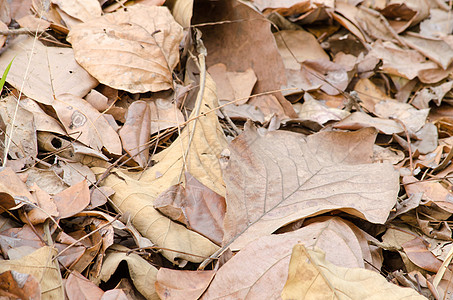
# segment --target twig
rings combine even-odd
[[[20,28],[18,29],[14,29],[0,30],[0,35],[5,35],[7,36],[12,35],[16,35],[29,34],[38,35],[42,34],[46,32],[46,30],[32,30],[28,28]]]

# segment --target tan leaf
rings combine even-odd
[[[435,204],[444,210],[448,212],[453,213],[453,198],[450,191],[443,186],[441,182],[433,181],[418,181],[415,177],[411,176],[404,176],[402,180],[406,191],[409,195],[421,192],[423,193],[422,199],[426,200],[428,205],[430,202]]]
[[[87,22],[92,19],[102,16],[102,9],[99,1],[95,0],[51,0],[51,2],[59,7],[63,11],[70,16],[79,20],[83,22]]]
[[[74,215],[82,211],[89,204],[90,200],[90,194],[88,186],[85,180],[77,184],[76,184],[53,196],[54,202],[57,207],[59,214],[59,218],[66,218]]]
[[[407,103],[402,103],[395,100],[386,100],[380,102],[375,105],[375,112],[379,117],[393,119],[397,119],[404,123],[407,129],[410,133],[414,133],[420,130],[425,124],[429,111],[429,109],[421,109],[419,110]]]
[[[22,107],[32,113],[34,117],[34,121],[37,131],[44,131],[56,133],[63,135],[66,135],[66,133],[58,121],[50,116],[41,108],[37,102],[29,98],[25,98],[19,102]]]
[[[282,293],[282,299],[372,299],[426,299],[414,290],[409,288],[403,288],[388,282],[385,278],[378,274],[369,270],[338,267],[325,260],[325,255],[323,251],[319,249],[311,250],[307,249],[301,244],[297,244],[293,250],[289,267],[288,278]]]
[[[199,233],[208,238],[217,244],[221,244],[223,236],[223,222],[226,208],[225,199],[202,184],[189,173],[185,172],[185,187],[179,184],[171,187],[166,191],[158,196],[154,202],[154,207],[165,215],[169,216],[173,220],[185,224],[189,228]]]
[[[126,122],[120,130],[119,133],[124,149],[143,169],[148,163],[149,152],[149,148],[146,143],[148,142],[150,137],[151,115],[150,109],[147,103],[143,101],[135,101],[129,106],[126,117]]]
[[[300,242],[305,243],[306,247],[320,247],[326,252],[327,259],[337,265],[345,267],[364,267],[364,259],[371,259],[370,249],[363,236],[364,232],[351,223],[338,218],[317,218],[314,222],[298,230],[281,234],[262,237],[250,243],[229,260],[218,270],[211,284],[202,299],[278,299],[287,277],[291,252],[294,245]],[[360,247],[363,241],[368,249]]]
[[[448,68],[453,61],[453,50],[444,40],[438,39],[427,38],[414,34],[407,34],[402,37],[405,42],[412,48],[418,51],[435,62],[443,68],[444,70]]]
[[[178,299],[183,300],[198,300],[204,291],[205,291],[215,274],[214,270],[206,271],[196,271],[176,270],[164,268],[160,268],[157,274],[156,284],[155,282],[156,292],[162,300],[176,300]]]
[[[123,290],[119,289],[113,289],[105,292],[102,296],[100,300],[128,300],[130,299]]]
[[[28,203],[36,203],[36,200],[30,192],[27,186],[17,175],[11,168],[5,167],[0,172],[0,211],[3,212],[12,208],[18,205]]]
[[[83,99],[69,94],[61,95],[54,101],[53,106],[61,122],[70,136],[75,139],[96,150],[101,151],[103,147],[111,153],[119,155],[122,153],[121,142],[118,135],[101,113],[94,108],[87,102]]]
[[[172,88],[172,72],[179,60],[179,44],[182,38],[182,27],[176,23],[166,7],[158,6],[148,6],[136,4],[120,11],[100,17],[73,27],[67,38],[73,47],[76,59],[85,69],[102,83],[115,88],[128,91],[132,93],[153,92]]]
[[[355,84],[354,90],[359,94],[361,102],[363,103],[359,103],[370,112],[375,113],[375,105],[383,100],[389,100],[390,98],[375,85],[372,81],[367,78],[362,78]]]
[[[333,108],[328,107],[321,102],[313,98],[309,93],[304,93],[304,103],[297,103],[293,105],[300,119],[309,120],[316,122],[320,124],[324,124],[329,121],[337,121],[341,120],[349,115],[350,113],[344,110]]]
[[[116,270],[118,266],[122,261],[126,261],[134,285],[141,294],[150,300],[158,300],[159,298],[155,291],[155,283],[158,270],[147,261],[137,254],[133,253],[128,254],[129,249],[123,246],[117,245],[113,245],[107,253],[99,276],[96,280],[107,282]]]
[[[26,83],[23,88],[23,93],[27,96],[34,100],[47,105],[51,105],[56,97],[65,93],[69,93],[76,96],[83,97],[93,88],[98,84],[97,80],[90,76],[74,59],[74,51],[70,48],[45,47],[39,40],[34,41],[33,37],[23,36],[16,39],[10,43],[8,48],[0,57],[0,69],[5,70],[8,64],[15,58],[7,77],[7,82],[16,88],[20,89],[24,80]],[[29,61],[33,68],[27,68]],[[25,76],[26,70],[29,70],[26,77]]]
[[[193,0],[175,0],[173,1],[167,1],[170,2],[174,2],[174,5],[172,9],[172,13],[175,19],[179,24],[185,28],[189,27],[191,25],[191,21],[193,12]]]
[[[184,161],[188,171],[201,183],[221,196],[225,196],[225,189],[218,160],[223,149],[227,148],[227,144],[215,112],[206,113],[218,105],[215,93],[215,85],[211,78],[207,76],[203,99],[200,110],[200,114],[207,113],[196,121],[195,130],[190,148],[188,148],[190,135],[193,129],[193,123],[189,123],[181,132],[180,136],[166,149],[152,157],[158,163],[145,171],[139,180],[134,179],[135,174],[116,171],[119,176],[108,176],[103,184],[113,188],[116,192],[112,199],[122,212],[129,212],[133,216],[132,223],[144,236],[160,247],[167,248],[200,256],[192,256],[163,250],[164,256],[173,261],[178,258],[201,262],[203,258],[212,254],[218,248],[207,239],[181,225],[176,223],[165,217],[151,206],[158,195],[166,190],[171,186],[177,184],[184,169]]]
[[[301,71],[306,74],[304,75],[311,81],[313,85],[318,84],[322,86],[319,88],[329,95],[336,95],[345,90],[349,82],[348,74],[343,66],[326,59],[317,59],[315,60],[307,60],[302,63],[302,67]]]
[[[172,102],[162,98],[158,98],[148,102],[149,107],[151,112],[151,135],[171,127],[176,127],[184,122],[184,117],[180,110],[176,106],[176,104]]]
[[[379,132],[390,135],[404,132],[404,130],[400,124],[396,121],[382,118],[372,117],[366,113],[360,112],[354,112],[344,119],[333,125],[334,128],[351,130],[355,130],[369,127],[373,127],[379,130]]]
[[[34,276],[41,286],[41,299],[64,299],[64,291],[61,279],[60,271],[57,263],[53,261],[53,258],[56,254],[56,250],[47,246],[43,246],[29,255],[17,260],[6,260],[0,261],[0,273],[10,270],[16,271],[20,273],[30,274]]]
[[[78,272],[76,271],[71,271],[66,281],[65,286],[65,290],[69,300],[76,300],[80,299],[95,300],[100,299],[105,292],[97,286],[92,282]]]
[[[281,30],[274,34],[279,52],[282,57],[286,69],[300,70],[300,63],[306,60],[323,59],[329,60],[329,57],[322,48],[316,38],[311,34],[304,30]]]
[[[376,133],[374,129],[368,128],[354,133],[324,132],[305,137],[299,134],[283,131],[277,131],[260,134],[256,128],[248,124],[247,129],[230,144],[231,157],[225,170],[224,177],[227,187],[227,209],[224,226],[225,230],[224,243],[234,249],[240,249],[249,242],[261,236],[270,234],[282,226],[302,218],[337,209],[343,210],[374,223],[385,223],[390,210],[394,206],[399,188],[398,175],[390,164],[371,164],[373,154],[372,149]]]

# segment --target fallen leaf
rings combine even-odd
[[[202,184],[187,171],[185,174],[185,186],[177,185],[171,187],[166,191],[159,195],[154,201],[154,207],[173,220],[184,224],[189,228],[199,233],[208,238],[217,244],[221,244],[223,236],[223,223],[226,206],[225,199]]]
[[[356,130],[369,127],[373,127],[377,129],[381,133],[389,135],[394,134],[398,134],[404,132],[404,130],[400,124],[394,120],[389,120],[389,119],[373,117],[365,113],[361,112],[353,112],[352,114],[337,123],[332,126],[335,128],[349,130]]]
[[[325,255],[323,251],[319,249],[311,250],[306,248],[301,244],[297,244],[294,248],[291,257],[291,261],[289,266],[288,279],[281,295],[283,299],[333,299],[346,297],[352,299],[365,299],[370,298],[382,299],[386,298],[393,299],[426,299],[414,290],[409,288],[403,288],[388,282],[385,278],[378,274],[369,270],[338,267],[325,260]]]
[[[66,39],[72,44],[77,62],[102,83],[114,88],[128,91],[132,93],[154,92],[168,89],[172,87],[172,72],[179,60],[179,44],[182,38],[182,27],[176,23],[167,8],[162,6],[148,6],[136,4],[127,8],[127,9],[108,14],[73,27]]]
[[[402,37],[405,42],[412,48],[418,51],[435,62],[439,65],[444,69],[447,69],[453,61],[453,50],[444,40],[428,38],[414,34],[407,34]]]
[[[102,114],[94,108],[87,102],[84,99],[68,94],[58,96],[52,105],[69,135],[73,138],[98,151],[101,151],[103,147],[112,154],[120,155],[122,151],[120,138],[113,128],[109,124]]]
[[[365,129],[354,133],[324,132],[305,137],[299,134],[282,131],[261,133],[249,123],[244,132],[230,144],[231,155],[223,176],[227,186],[227,211],[224,224],[225,232],[223,243],[234,249],[239,249],[258,237],[270,234],[282,226],[300,219],[336,209],[343,210],[374,223],[384,223],[396,201],[398,190],[398,175],[390,164],[371,164],[372,148],[376,134],[374,129]]]
[[[122,128],[120,129],[119,134],[125,151],[143,168],[148,164],[149,148],[146,143],[149,141],[151,134],[150,135],[151,127],[151,113],[148,104],[144,101],[135,101],[129,106],[126,117],[126,121]]]
[[[214,2],[211,7],[195,1],[193,24],[215,22],[240,20],[240,22],[232,22],[210,26],[199,27],[203,34],[203,41],[209,54],[206,58],[207,67],[220,63],[225,64],[229,72],[243,72],[250,68],[256,73],[257,81],[253,93],[267,92],[280,89],[285,82],[284,66],[273,36],[270,30],[270,24],[262,15],[246,5],[234,0]],[[296,116],[289,102],[278,92],[274,93],[276,99],[269,99],[269,95],[253,98],[250,103],[260,108],[264,104],[264,108],[269,105],[261,102],[269,101],[280,107],[280,112],[290,117]],[[239,47],[243,50],[238,57],[237,52]],[[267,112],[262,110],[266,116]],[[217,38],[222,35],[222,39]]]
[[[11,270],[12,271],[7,271],[0,274],[0,282],[2,282],[0,289],[0,297],[7,299],[40,299],[41,295],[41,291],[39,283],[33,275],[21,273]]]
[[[302,228],[291,232],[261,237],[246,246],[222,266],[217,272],[213,280],[202,299],[277,299],[281,292],[288,274],[288,266],[293,245],[300,242],[305,243],[307,247],[320,247],[326,252],[327,259],[333,263],[345,267],[364,267],[364,259],[369,260],[371,256],[369,245],[363,238],[363,232],[351,223],[335,217],[331,218],[316,218],[312,223]],[[363,241],[368,249],[362,248]]]
[[[100,299],[105,292],[97,286],[92,282],[78,272],[73,270],[69,275],[65,283],[65,291],[67,295],[69,300],[81,300],[85,299],[89,300],[93,299],[94,300]]]
[[[410,105],[406,103],[402,103],[395,100],[387,100],[379,102],[375,106],[375,114],[382,118],[397,119],[404,123],[407,129],[410,133],[414,133],[420,130],[424,126],[429,113],[429,109],[417,109]]]
[[[93,19],[102,15],[102,9],[100,3],[96,0],[51,0],[51,2],[59,7],[63,11],[70,16],[79,20],[83,22],[87,22]]]
[[[87,182],[85,180],[76,184],[53,196],[54,202],[57,207],[59,214],[59,218],[67,218],[72,216],[82,211],[90,202],[90,194]]]
[[[159,298],[155,291],[155,283],[158,270],[148,262],[137,254],[133,253],[128,254],[129,249],[123,246],[117,245],[113,245],[106,254],[99,277],[94,280],[99,282],[102,281],[106,282],[113,274],[116,270],[118,266],[122,261],[126,262],[133,282],[138,291],[148,299],[154,300],[152,299],[158,300]]]
[[[111,187],[116,191],[112,199],[122,212],[129,212],[133,217],[131,221],[140,233],[160,247],[197,255],[195,256],[163,250],[163,255],[171,261],[176,262],[177,259],[182,259],[201,262],[206,257],[216,251],[217,246],[205,238],[181,225],[170,220],[154,209],[152,205],[157,196],[173,185],[178,184],[185,166],[190,173],[201,183],[221,196],[225,196],[225,189],[218,160],[220,154],[227,146],[226,140],[219,123],[215,112],[208,112],[213,108],[217,106],[215,92],[215,85],[211,78],[207,76],[203,99],[200,109],[200,114],[207,113],[202,117],[196,121],[195,129],[192,122],[182,130],[180,135],[168,148],[154,156],[155,165],[142,173],[140,180],[135,179],[137,174],[115,171],[119,176],[108,176],[102,184]],[[190,148],[189,143],[190,136],[193,129],[195,130]]]
[[[179,299],[184,300],[198,300],[210,283],[216,272],[212,270],[208,271],[198,271],[176,270],[165,268],[160,268],[157,273],[157,277],[155,285],[156,287],[156,292],[162,300],[170,299],[175,300]]]
[[[45,47],[39,40],[35,41],[33,37],[23,36],[14,40],[10,43],[8,48],[0,57],[0,69],[5,70],[7,65],[14,59],[12,66],[7,77],[7,82],[19,90],[23,86],[23,93],[32,99],[43,104],[50,105],[54,102],[54,98],[66,93],[81,97],[85,96],[88,92],[98,84],[97,80],[90,76],[74,59],[74,51],[70,48]],[[26,68],[30,62],[33,68]],[[30,70],[26,75],[26,70]],[[23,85],[24,80],[27,83]]]
[[[41,298],[46,299],[64,299],[64,291],[59,268],[57,263],[53,262],[53,258],[56,254],[56,250],[47,246],[43,246],[29,255],[17,260],[6,260],[0,261],[0,273],[11,270],[21,273],[30,274],[35,277],[41,286]]]
[[[316,122],[320,124],[324,124],[330,121],[337,121],[341,120],[349,115],[350,113],[344,110],[334,108],[330,108],[325,105],[320,101],[313,98],[309,93],[304,93],[304,104],[297,103],[293,105],[300,119],[309,120]]]

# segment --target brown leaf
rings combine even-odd
[[[215,93],[215,85],[211,78],[207,76],[203,99],[201,105],[200,114],[207,114],[197,120],[195,126],[191,123],[182,130],[178,138],[165,150],[153,156],[153,160],[157,162],[154,166],[146,170],[138,181],[135,174],[116,171],[119,176],[108,176],[103,184],[111,187],[116,191],[111,200],[124,212],[129,211],[132,217],[131,221],[140,233],[158,246],[197,255],[194,256],[163,250],[163,255],[170,260],[175,262],[179,257],[186,260],[202,262],[203,258],[210,255],[217,250],[217,246],[209,240],[179,224],[172,221],[153,208],[153,202],[159,194],[163,192],[173,185],[178,184],[182,173],[186,165],[188,171],[204,185],[220,195],[224,196],[225,188],[218,159],[221,153],[227,146],[226,140],[215,113],[210,110],[218,105]],[[194,127],[194,133],[192,141],[189,147],[190,136]]]
[[[69,276],[65,284],[65,290],[69,300],[81,300],[85,299],[90,300],[97,300],[101,298],[104,293],[102,289],[101,289],[92,282],[76,271],[72,271]]]
[[[117,11],[75,26],[70,32],[67,39],[72,44],[76,59],[85,69],[102,83],[109,86],[134,93],[165,90],[172,87],[172,72],[179,60],[179,44],[182,38],[182,27],[176,23],[166,7],[158,6],[146,6],[137,4],[129,7],[125,10]]]
[[[319,249],[311,250],[306,248],[301,244],[297,244],[293,250],[289,267],[288,278],[282,293],[282,299],[335,299],[343,297],[353,299],[364,299],[368,298],[385,299],[426,299],[414,290],[409,288],[403,288],[388,282],[385,278],[378,274],[369,270],[338,267],[325,260],[325,255],[323,251]]]
[[[208,67],[220,63],[225,64],[229,72],[243,72],[250,68],[256,73],[257,81],[253,93],[261,93],[280,89],[285,82],[284,66],[268,22],[263,16],[251,8],[235,0],[216,2],[206,6],[204,2],[195,2],[193,24],[212,22],[241,20],[237,22],[201,27],[199,28],[203,33],[203,40],[208,52],[206,62]],[[281,107],[280,111],[290,117],[296,117],[290,103],[278,92],[274,94],[277,99],[268,100]],[[261,109],[261,101],[266,97],[262,97],[253,103]],[[241,55],[237,55],[239,46],[241,50]],[[264,115],[268,113],[263,110]]]
[[[208,238],[217,244],[221,244],[223,236],[223,223],[226,205],[224,198],[208,188],[201,183],[187,171],[185,174],[185,187],[181,185],[176,185],[171,187],[166,191],[158,196],[154,202],[154,207],[172,219],[188,226],[188,228],[197,232]]]
[[[176,270],[164,268],[160,268],[157,274],[157,278],[155,284],[157,293],[162,300],[176,300],[178,299],[183,300],[198,300],[210,283],[216,272],[212,270],[210,271],[196,271]]]
[[[415,238],[410,241],[404,243],[402,246],[404,250],[408,257],[414,264],[423,269],[434,273],[438,272],[442,262],[431,253],[428,249],[426,244],[419,238]]]
[[[102,9],[100,3],[96,0],[51,0],[51,2],[59,7],[66,14],[83,22],[87,22],[97,17],[100,17],[102,13]]]
[[[411,176],[404,176],[402,180],[405,188],[406,192],[410,195],[421,192],[423,193],[422,199],[423,199],[429,202],[426,204],[433,203],[437,205],[444,210],[448,212],[453,213],[453,198],[451,194],[440,182],[434,181],[418,181],[415,177]]]
[[[10,43],[8,48],[0,57],[0,69],[5,70],[8,64],[15,58],[7,77],[7,82],[16,88],[20,89],[24,80],[27,84],[23,85],[23,93],[32,99],[43,104],[50,105],[54,102],[54,98],[62,94],[68,93],[79,97],[83,97],[93,88],[98,84],[97,80],[90,76],[74,59],[74,51],[70,48],[45,47],[39,40],[34,41],[34,37],[24,36],[15,39]],[[33,68],[27,68],[30,58]],[[30,69],[26,77],[25,72]]]
[[[403,40],[412,48],[418,51],[435,62],[443,68],[444,70],[448,68],[453,61],[453,49],[444,41],[440,39],[430,39],[414,34],[408,34],[403,36]]]
[[[286,233],[262,237],[250,243],[224,264],[217,272],[211,284],[202,299],[277,299],[281,292],[288,274],[288,266],[293,245],[302,242],[308,247],[321,247],[326,253],[327,259],[334,264],[345,267],[364,267],[364,259],[371,259],[370,248],[364,239],[363,232],[350,222],[335,217],[333,218],[318,218],[312,223],[300,229]],[[363,241],[368,249],[360,247]]]
[[[131,299],[127,297],[125,292],[123,290],[119,289],[114,289],[106,291],[103,295],[102,294],[101,300],[126,300]]]
[[[120,139],[114,129],[109,124],[102,114],[83,99],[69,94],[67,94],[58,96],[52,105],[55,110],[59,118],[69,135],[73,138],[96,150],[101,151],[103,147],[112,154],[120,155],[122,152]]]
[[[396,121],[382,118],[372,117],[366,113],[360,112],[354,112],[344,119],[333,125],[334,128],[350,130],[356,130],[369,127],[373,127],[377,129],[381,133],[387,134],[389,135],[394,134],[398,134],[404,132],[404,130],[400,124]]]
[[[41,295],[41,291],[39,283],[33,275],[27,274],[17,272],[13,270],[11,271],[7,271],[0,274],[0,281],[2,284],[0,287],[0,297],[7,299],[39,299]]]
[[[53,196],[54,201],[59,213],[59,218],[67,218],[72,216],[82,211],[90,202],[90,194],[87,182],[84,180],[79,183],[72,186],[57,194]]]
[[[299,134],[281,131],[271,132],[263,134],[249,124],[244,132],[230,144],[231,155],[224,176],[227,187],[227,211],[224,225],[225,229],[224,244],[231,244],[232,249],[238,249],[260,236],[270,234],[282,226],[299,219],[336,209],[343,210],[374,223],[384,223],[391,209],[395,204],[398,191],[398,175],[390,164],[371,164],[372,148],[376,134],[374,129],[365,129],[354,133],[324,132],[305,137]]]
[[[125,151],[143,168],[148,164],[149,148],[146,143],[150,140],[151,113],[148,104],[143,101],[135,101],[129,106],[126,117],[126,121],[122,128],[120,129],[119,134]]]
[[[0,171],[0,211],[3,212],[7,210],[11,209],[17,205],[22,205],[28,203],[36,203],[36,200],[30,192],[27,186],[17,175],[12,169],[7,167]]]

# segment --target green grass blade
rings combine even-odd
[[[0,80],[0,95],[2,91],[5,83],[6,81],[7,74],[8,74],[14,60],[14,58],[13,58],[10,63],[9,63],[2,76]]]

